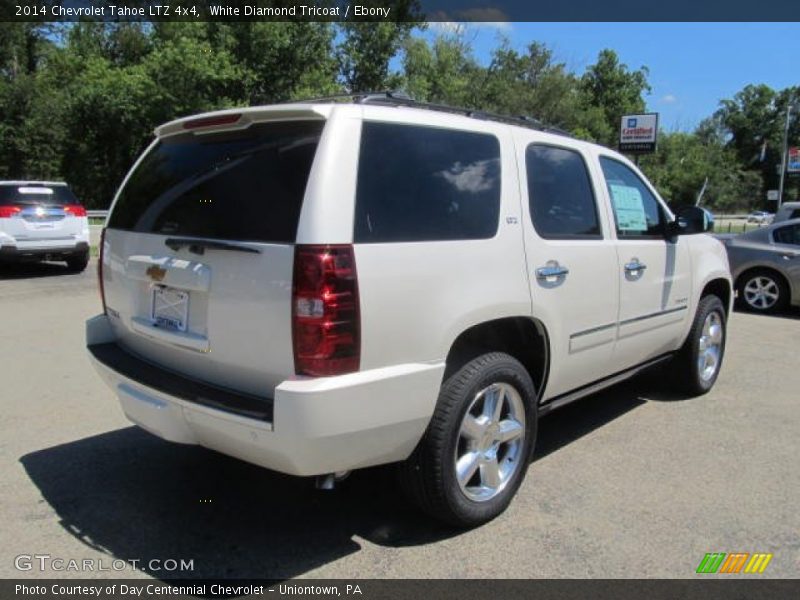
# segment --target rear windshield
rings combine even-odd
[[[68,187],[63,185],[55,185],[47,186],[39,184],[17,184],[9,185],[0,185],[0,206],[31,204],[56,206],[71,205],[78,205],[79,201]]]
[[[248,241],[289,243],[294,242],[307,181],[324,122],[320,121],[294,121],[254,125],[242,131],[202,134],[187,133],[165,138],[152,148],[132,174],[119,196],[108,223],[108,227],[138,232]]]

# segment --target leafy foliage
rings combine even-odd
[[[466,30],[457,26],[427,37],[411,35],[425,26],[412,22],[419,12],[419,0],[396,0],[392,14],[404,13],[413,20],[405,23],[328,22],[78,23],[53,25],[0,23],[0,178],[66,178],[89,207],[106,207],[136,156],[148,145],[154,126],[184,115],[228,107],[261,104],[335,93],[403,88],[417,99],[515,115],[529,115],[588,140],[615,146],[621,114],[645,111],[649,85],[647,68],[629,69],[612,50],[603,50],[582,75],[571,71],[538,41],[518,49],[501,37],[484,65],[475,58]],[[641,167],[673,205],[693,204],[704,187],[703,204],[721,212],[763,207],[764,191],[775,185],[787,105],[800,99],[800,86],[778,91],[763,85],[748,85],[691,132],[661,133],[659,151],[641,159]],[[800,139],[800,118],[793,119],[789,138]],[[787,197],[797,197],[798,185],[790,180]]]

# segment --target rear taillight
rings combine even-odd
[[[0,206],[0,218],[10,218],[15,216],[21,213],[22,208],[18,206]]]
[[[103,312],[105,314],[107,313],[104,289],[103,272],[103,265],[105,238],[106,230],[104,226],[101,232],[99,243],[99,253],[97,270],[99,290],[102,302]]]
[[[357,371],[360,363],[360,322],[357,277],[353,247],[349,245],[297,245],[295,249],[293,280],[292,315],[294,361],[296,374],[315,376],[331,376]]]
[[[64,205],[63,209],[65,213],[77,217],[86,217],[87,213],[86,209],[80,205]]]

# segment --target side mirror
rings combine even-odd
[[[667,233],[669,238],[673,238],[680,235],[686,235],[704,233],[712,231],[714,226],[714,219],[712,214],[706,209],[694,206],[688,206],[678,209],[675,220],[667,224]]]

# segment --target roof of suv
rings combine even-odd
[[[164,124],[155,129],[155,136],[162,137],[193,129],[202,128],[209,131],[218,128],[223,129],[244,129],[254,122],[266,119],[268,115],[274,118],[276,113],[285,118],[328,118],[334,107],[343,106],[403,108],[416,112],[438,113],[444,116],[499,123],[567,137],[572,137],[569,133],[558,128],[549,126],[532,117],[502,115],[480,110],[416,101],[404,95],[393,92],[367,93],[359,94],[347,94],[278,104],[228,109],[184,117]]]

